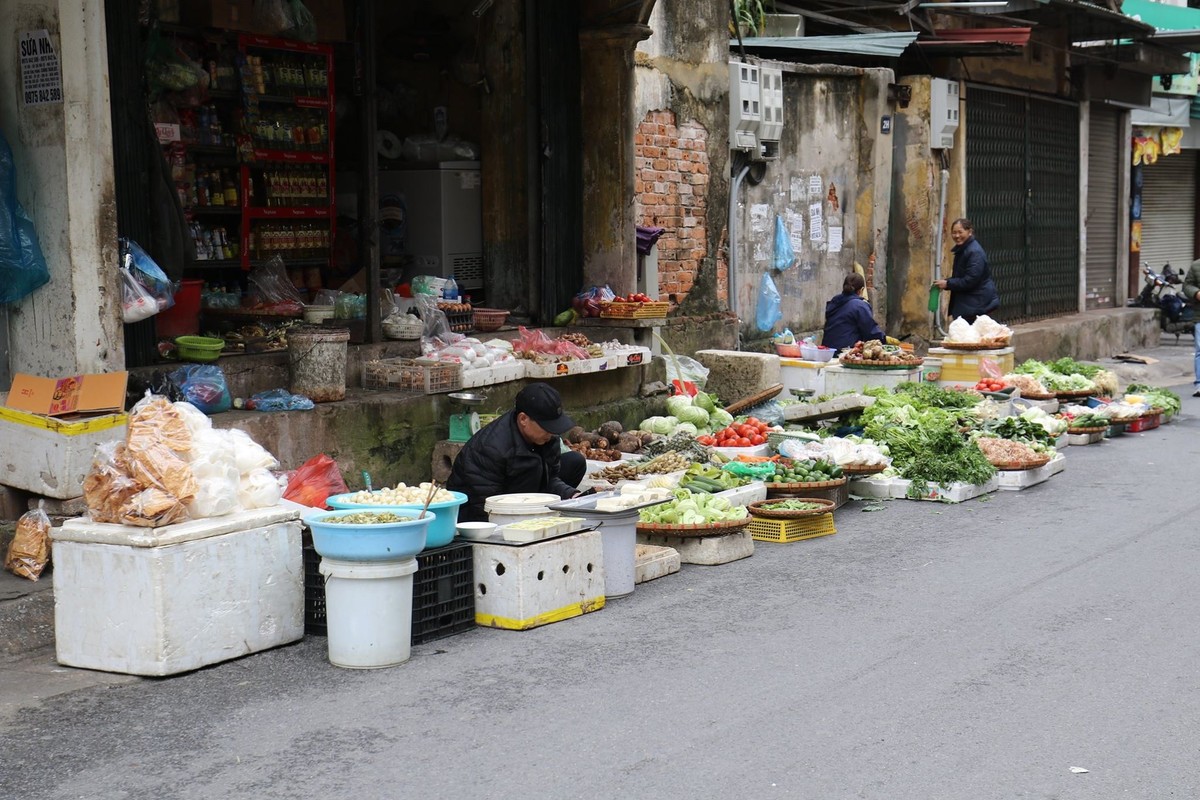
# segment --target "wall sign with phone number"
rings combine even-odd
[[[19,52],[22,80],[22,90],[21,95],[23,104],[29,106],[63,102],[61,70],[59,58],[50,34],[46,29],[22,32],[19,42]]]

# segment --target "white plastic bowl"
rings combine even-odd
[[[492,536],[497,528],[496,523],[477,521],[463,521],[456,524],[456,531],[459,536],[465,539],[476,541],[485,540]]]
[[[809,361],[824,362],[828,362],[833,358],[835,351],[831,348],[805,345],[801,345],[800,349],[802,359]]]

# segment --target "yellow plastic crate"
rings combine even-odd
[[[790,520],[771,519],[753,516],[748,528],[754,541],[780,543],[787,543],[830,535],[836,533],[832,512],[819,515]]]

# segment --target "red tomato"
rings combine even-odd
[[[741,437],[737,439],[736,446],[741,447],[750,447],[751,443],[749,439],[745,437]]]
[[[743,437],[751,435],[755,429],[753,426],[747,423],[742,424],[737,426],[736,431],[738,435]]]
[[[767,441],[764,436],[760,434],[756,434],[750,438],[751,444],[755,446],[763,444]]]

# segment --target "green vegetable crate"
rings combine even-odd
[[[814,516],[788,520],[776,519],[769,519],[753,516],[748,528],[754,541],[777,543],[787,543],[836,534],[832,512]]]

